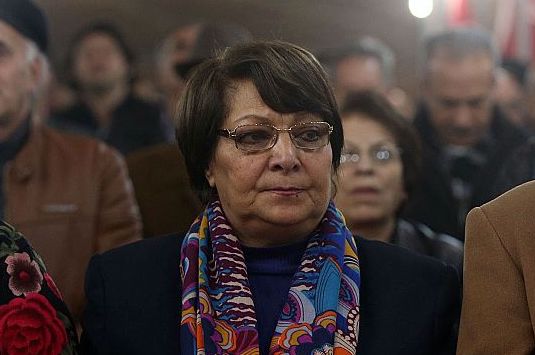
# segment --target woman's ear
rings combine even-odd
[[[214,188],[215,186],[215,178],[212,171],[212,166],[210,163],[209,165],[205,172],[205,177],[209,184],[211,188]]]

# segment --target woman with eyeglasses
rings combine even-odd
[[[454,269],[434,260],[414,255],[397,247],[354,237],[332,201],[343,141],[341,122],[333,94],[323,69],[309,52],[288,42],[251,42],[230,48],[220,55],[201,64],[192,74],[177,107],[177,137],[193,186],[206,206],[185,235],[174,235],[146,240],[94,257],[89,266],[86,281],[87,307],[82,342],[87,353],[153,354],[412,354],[453,354],[455,350],[455,324],[459,311],[459,282]]]
[[[335,199],[337,206],[345,216],[348,227],[353,233],[367,238],[396,244],[420,253],[437,258],[462,270],[463,243],[449,235],[436,233],[424,224],[406,220],[400,217],[405,202],[417,183],[420,170],[420,145],[418,139],[409,122],[398,113],[387,100],[378,94],[371,92],[359,92],[350,94],[342,105],[341,113],[344,130],[344,148],[342,152],[337,194]]]

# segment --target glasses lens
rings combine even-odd
[[[397,149],[393,147],[378,147],[378,148],[372,151],[371,153],[371,157],[377,162],[381,163],[385,163],[390,161],[397,157],[398,153],[399,154]]]
[[[340,163],[342,164],[353,163],[357,163],[360,159],[360,157],[358,153],[350,152],[343,152],[341,155],[340,159]]]
[[[328,123],[324,122],[317,122],[313,123],[300,124],[290,128],[290,133],[293,140],[296,146],[300,148],[311,149],[319,148],[328,144],[329,142],[330,127]]]
[[[392,154],[390,150],[386,148],[380,148],[374,152],[374,158],[378,161],[387,161],[391,159],[392,158]]]
[[[269,126],[255,125],[244,125],[236,128],[235,133],[235,141],[238,148],[247,151],[257,151],[261,150],[268,149],[274,140],[276,136],[276,132],[274,128]]]

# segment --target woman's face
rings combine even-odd
[[[216,188],[226,216],[243,244],[251,246],[268,246],[289,244],[304,239],[315,229],[325,212],[331,197],[332,150],[330,144],[314,150],[304,150],[295,147],[287,132],[279,132],[279,137],[273,148],[260,152],[250,153],[237,149],[233,140],[221,137],[218,142],[214,156],[206,172],[207,179],[211,186]],[[279,128],[288,128],[294,124],[322,120],[318,116],[308,113],[281,114],[270,109],[262,100],[251,81],[238,81],[229,92],[229,114],[220,128],[232,130],[242,124],[269,124]]]
[[[337,206],[343,213],[349,226],[359,224],[376,223],[393,218],[406,195],[403,184],[403,168],[394,137],[380,124],[361,114],[352,113],[343,118],[344,138],[344,156],[348,160],[341,165],[336,201]]]

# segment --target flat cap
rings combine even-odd
[[[31,0],[0,0],[0,21],[4,21],[25,37],[35,43],[41,51],[45,53],[47,51],[48,43],[47,23],[43,11]]]

